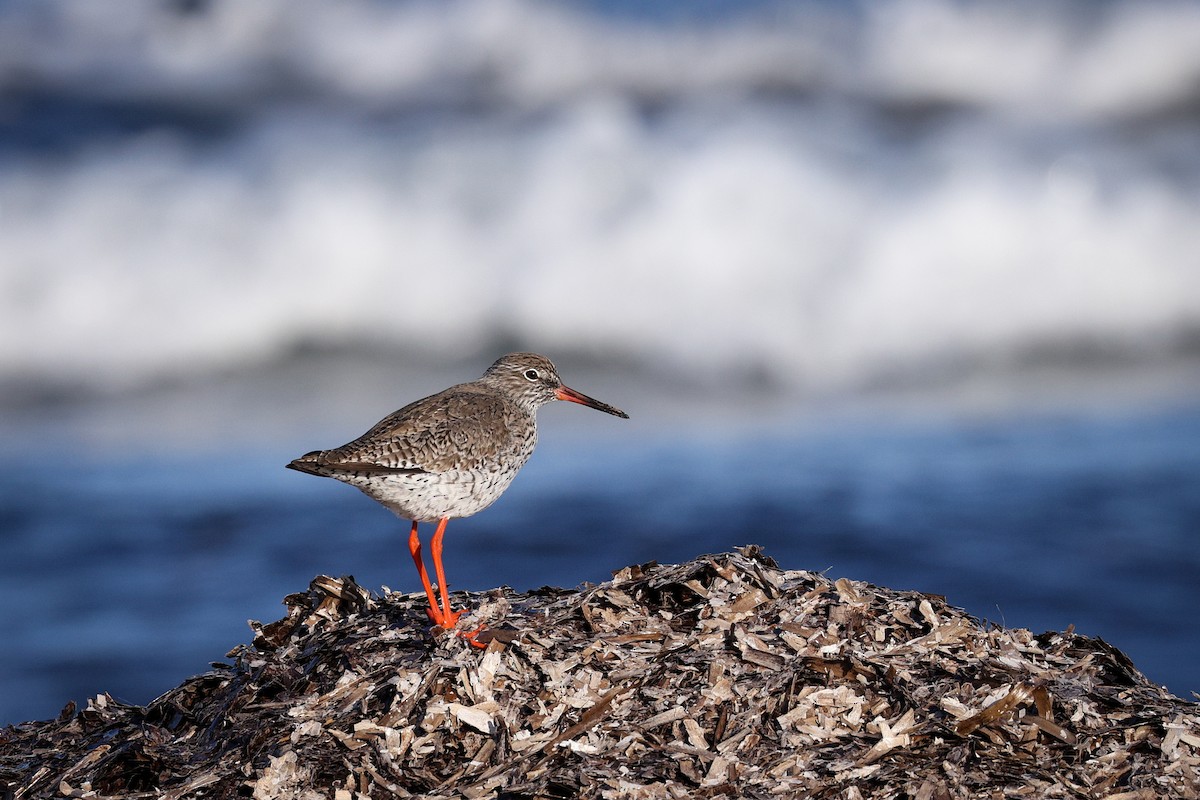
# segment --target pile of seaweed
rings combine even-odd
[[[423,594],[372,595],[347,578],[318,577],[308,592],[287,597],[288,617],[256,629],[254,644],[233,649],[230,659],[140,708],[99,695],[84,710],[0,731],[0,786],[12,797],[378,798],[383,797],[548,798],[803,797],[939,799],[993,797],[1146,799],[1200,797],[1200,708],[1150,683],[1110,644],[1067,631],[1038,634],[981,623],[935,596],[896,591],[804,571],[784,571],[754,547],[671,566],[652,564],[621,569],[610,582],[571,591],[547,588],[524,594],[502,589],[470,597],[476,621],[490,624],[485,651],[458,637],[428,631]]]

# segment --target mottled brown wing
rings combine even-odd
[[[515,446],[514,424],[519,417],[519,409],[501,396],[467,385],[453,388],[415,402],[389,415],[356,440],[326,453],[325,462],[340,469],[358,472],[383,472],[410,471],[443,472],[454,469],[477,469],[505,457]]]

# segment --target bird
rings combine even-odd
[[[536,353],[520,352],[501,356],[476,380],[460,384],[411,403],[383,418],[360,437],[337,448],[309,452],[285,465],[290,469],[351,484],[411,524],[408,546],[429,604],[428,617],[439,629],[453,630],[464,611],[451,610],[442,560],[443,538],[448,521],[476,514],[496,502],[531,456],[537,441],[536,411],[555,399],[579,404],[628,420],[626,412],[565,386],[550,359]],[[430,547],[440,598],[435,592],[422,557],[418,523],[437,523]],[[482,627],[464,637],[481,648],[475,637]]]

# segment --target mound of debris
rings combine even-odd
[[[1041,634],[983,624],[937,597],[781,569],[755,546],[674,566],[651,564],[623,569],[609,582],[572,591],[546,588],[523,595],[504,588],[472,597],[476,619],[494,625],[486,651],[452,635],[429,635],[421,594],[374,597],[349,579],[317,578],[308,592],[287,597],[288,616],[267,626],[252,622],[257,638],[229,653],[230,659],[140,708],[98,695],[84,710],[0,730],[0,787],[9,797],[306,798],[410,797],[521,798],[829,797],[854,798],[1104,797],[1113,800],[1200,797],[1200,708],[1148,682],[1121,653],[1103,641],[1066,632]]]

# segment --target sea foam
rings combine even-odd
[[[80,381],[109,386],[282,359],[299,344],[398,346],[439,356],[512,340],[543,350],[612,351],[711,375],[736,364],[788,386],[845,386],[952,364],[988,365],[1083,348],[1121,358],[1172,355],[1191,342],[1200,319],[1200,162],[1192,85],[1200,62],[1200,12],[1187,4],[1137,3],[994,6],[913,0],[860,8],[823,5],[759,6],[724,19],[643,18],[605,8],[520,2],[428,4],[208,3],[185,12],[164,4],[14,3],[0,13],[0,69],[30,102],[13,106],[0,166],[0,377]]]

